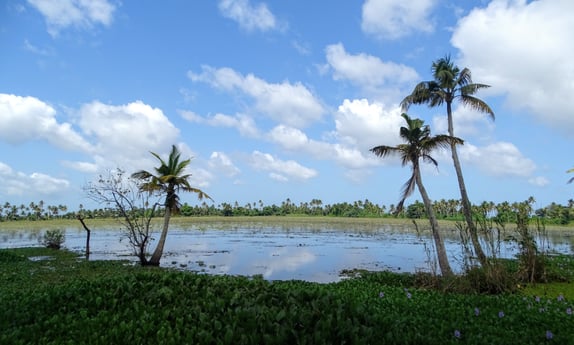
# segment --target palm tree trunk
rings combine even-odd
[[[414,165],[415,180],[424,203],[426,211],[428,215],[436,250],[437,257],[442,276],[451,276],[453,273],[449,263],[448,258],[438,223],[431,201],[422,182],[420,171],[418,165]]]
[[[167,235],[168,231],[169,224],[171,216],[171,208],[168,206],[166,206],[165,210],[163,227],[161,235],[155,250],[147,264],[151,266],[159,266],[160,262],[162,256]]]
[[[451,142],[451,152],[461,195],[462,208],[464,217],[469,231],[471,240],[475,254],[477,257],[481,266],[486,267],[488,263],[486,256],[479,241],[477,228],[472,217],[472,213],[471,204],[468,197],[463,176],[462,170],[458,156],[455,142]],[[454,137],[453,121],[452,116],[451,102],[447,102],[448,133],[452,137]]]

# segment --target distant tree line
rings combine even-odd
[[[244,204],[223,202],[217,205],[213,203],[204,202],[194,205],[183,203],[177,216],[183,217],[212,216],[283,216],[292,215],[346,217],[369,217],[373,218],[394,217],[412,219],[422,219],[427,217],[423,203],[417,200],[397,213],[396,205],[392,204],[388,206],[374,203],[367,199],[350,202],[327,204],[318,199],[313,199],[308,202],[295,203],[288,198],[279,205],[274,204],[266,205],[261,200]],[[85,209],[83,205],[79,205],[78,211],[68,211],[67,205],[47,205],[42,201],[27,204],[13,205],[7,202],[0,206],[0,221],[64,219],[76,219],[79,214],[86,219],[107,218],[115,218],[119,216],[115,208]],[[514,210],[519,203],[502,202],[498,203],[484,201],[480,204],[473,206],[473,215],[506,223],[514,222],[515,214]],[[568,225],[574,218],[574,199],[570,199],[565,206],[554,202],[542,208],[536,209],[531,216],[543,220],[548,224]],[[432,202],[438,219],[459,221],[463,220],[462,206],[460,200],[452,199],[447,200],[443,199]],[[164,207],[159,207],[154,210],[154,217],[164,217]]]

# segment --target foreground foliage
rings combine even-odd
[[[71,252],[37,249],[0,250],[0,295],[3,305],[0,315],[0,344],[11,344],[301,344],[381,343],[388,344],[543,344],[548,343],[567,344],[574,339],[573,301],[562,295],[547,297],[512,295],[464,295],[412,288],[417,281],[412,275],[386,273],[366,274],[362,277],[331,284],[321,284],[298,281],[271,282],[258,278],[201,275],[161,269],[130,266],[123,262],[90,262],[78,260]],[[32,261],[27,258],[47,255],[53,259]]]

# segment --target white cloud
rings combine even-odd
[[[240,173],[240,169],[235,166],[231,160],[225,153],[221,152],[213,152],[210,157],[208,164],[211,169],[222,173],[229,177],[233,177]]]
[[[55,54],[49,49],[46,49],[38,47],[32,44],[27,40],[25,40],[24,43],[24,48],[32,53],[43,56],[50,56]]]
[[[26,174],[22,172],[17,172],[4,163],[0,162],[0,194],[13,196],[38,195],[46,196],[60,193],[68,189],[70,185],[69,181],[57,178],[44,174],[36,172],[30,174]]]
[[[236,128],[242,136],[253,138],[259,137],[259,132],[253,119],[249,116],[244,114],[240,114],[233,116],[218,113],[209,117],[203,117],[191,111],[180,111],[181,116],[185,119],[191,122],[203,124],[216,127],[227,127]]]
[[[363,53],[355,55],[348,54],[345,49],[342,43],[326,46],[326,58],[329,65],[333,70],[333,78],[336,80],[345,79],[364,88],[373,88],[382,86],[386,84],[398,84],[409,83],[420,79],[416,71],[410,67],[404,65],[391,62],[385,62],[377,57]]]
[[[261,113],[280,123],[296,127],[303,127],[320,120],[325,111],[320,101],[301,83],[293,84],[287,81],[277,84],[267,82],[250,74],[244,76],[230,68],[215,69],[208,66],[202,66],[202,72],[198,74],[188,71],[188,77],[195,82],[205,82],[214,87],[231,92],[239,91],[255,100],[255,108]]]
[[[56,110],[49,105],[33,97],[24,97],[7,94],[0,94],[0,136],[0,140],[12,144],[18,144],[30,141],[39,140],[44,140],[56,147],[67,150],[72,150],[88,152],[92,150],[91,146],[75,131],[69,123],[58,123],[56,116]]]
[[[366,0],[362,9],[362,30],[367,33],[371,34],[380,39],[397,39],[418,31],[427,32],[433,32],[434,26],[429,17],[436,2],[435,0],[412,0],[408,1],[400,0]]]
[[[478,147],[471,144],[467,143],[460,147],[459,152],[461,159],[476,167],[487,174],[494,176],[501,176],[530,177],[537,168],[533,161],[523,156],[521,152],[512,143],[502,142],[498,142],[482,147]]]
[[[571,101],[571,96],[574,92],[574,70],[571,66],[574,59],[574,46],[572,42],[574,2],[567,0],[541,0],[537,1],[515,0],[494,0],[485,8],[476,8],[458,22],[451,40],[452,44],[461,51],[460,66],[467,66],[472,70],[475,81],[492,85],[488,92],[506,95],[508,104],[516,108],[529,110],[540,121],[558,130],[565,135],[572,136],[574,132],[574,105]]]
[[[275,158],[270,154],[254,151],[251,156],[251,164],[256,170],[268,171],[273,179],[286,181],[292,178],[303,180],[306,180],[317,176],[317,171],[303,166],[300,164],[292,160],[285,161]]]
[[[365,99],[360,100],[345,100],[334,115],[336,130],[330,135],[339,142],[329,142],[310,139],[302,130],[284,125],[275,126],[268,134],[268,139],[287,150],[307,153],[317,159],[334,161],[347,169],[361,169],[381,164],[381,160],[369,152],[370,148],[379,145],[395,145],[401,142],[399,135],[399,130],[404,121],[400,115],[400,108],[397,106],[387,110],[381,103],[370,103]],[[358,176],[354,173],[347,176]]]
[[[237,22],[241,28],[251,32],[256,30],[263,31],[273,30],[278,28],[278,24],[272,12],[270,11],[265,3],[261,3],[255,6],[251,5],[249,0],[220,0],[218,6],[222,15]]]
[[[289,179],[285,176],[277,173],[272,172],[268,174],[270,178],[279,182],[288,182]]]
[[[202,189],[206,193],[209,195],[210,193],[205,189],[210,187],[211,183],[214,179],[214,175],[207,170],[202,168],[192,167],[190,171],[185,173],[192,175],[188,179],[191,186]]]
[[[87,29],[91,28],[96,24],[100,24],[108,27],[112,22],[115,6],[107,0],[28,0],[28,3],[39,11],[45,18],[50,35],[57,36],[61,30],[70,27],[74,27],[82,29]]]
[[[96,164],[88,162],[68,161],[64,161],[61,163],[65,166],[74,170],[86,173],[97,173],[98,171],[98,167]]]
[[[335,122],[337,135],[343,142],[352,144],[362,150],[368,150],[373,147],[379,145],[386,145],[393,146],[402,142],[399,135],[400,126],[404,126],[404,120],[401,116],[401,112],[400,107],[396,106],[391,108],[386,108],[383,104],[375,102],[370,104],[367,99],[353,100],[346,100],[338,108],[335,118]]]
[[[549,182],[547,178],[541,176],[538,176],[528,179],[528,182],[532,185],[540,187],[543,187],[549,184]]]
[[[85,105],[80,110],[80,117],[79,124],[85,134],[91,137],[97,142],[95,159],[97,166],[111,168],[120,167],[126,169],[130,168],[143,169],[141,160],[149,160],[153,158],[148,152],[162,152],[168,150],[176,141],[179,135],[179,131],[169,120],[160,109],[152,107],[139,101],[117,106],[104,104],[96,101]]]

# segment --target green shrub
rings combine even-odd
[[[55,249],[60,249],[62,245],[65,241],[65,232],[62,230],[58,229],[54,229],[52,230],[47,230],[44,235],[42,239],[42,244],[48,248]]]

